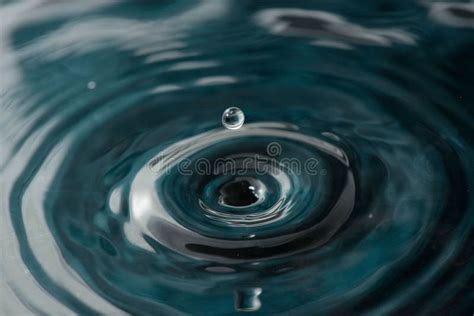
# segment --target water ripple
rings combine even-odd
[[[232,315],[242,310],[271,315],[346,314],[472,314],[474,229],[473,178],[474,95],[470,85],[474,67],[469,48],[473,45],[471,3],[421,3],[386,1],[357,6],[346,1],[315,4],[281,1],[276,4],[246,1],[146,2],[42,3],[9,1],[0,8],[1,29],[0,132],[0,314],[94,315],[99,314],[175,315],[200,314]],[[245,111],[245,125],[233,131],[221,126],[222,112],[232,104]]]

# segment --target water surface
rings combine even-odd
[[[245,311],[260,315],[429,315],[433,314],[472,315],[474,298],[474,145],[474,6],[473,2],[406,1],[283,1],[210,1],[20,1],[4,1],[0,7],[0,315],[124,315],[233,315]],[[231,130],[222,126],[222,114],[233,105],[245,112],[245,125]]]

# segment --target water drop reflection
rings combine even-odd
[[[262,292],[262,288],[252,288],[248,289],[237,290],[235,293],[235,306],[236,310],[246,312],[250,312],[259,310],[262,305],[259,296]]]

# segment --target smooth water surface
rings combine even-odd
[[[231,315],[245,312],[257,315],[472,315],[474,309],[474,2],[459,2],[379,0],[265,1],[235,0],[179,1],[21,1],[2,1],[0,14],[0,315],[188,315]]]

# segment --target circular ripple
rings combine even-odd
[[[354,179],[349,169],[347,158],[342,150],[322,140],[293,131],[276,128],[269,124],[250,124],[238,131],[216,130],[203,133],[176,143],[157,154],[137,172],[130,186],[130,213],[133,223],[158,242],[181,253],[219,262],[238,262],[270,257],[287,256],[299,251],[313,248],[327,242],[345,222],[353,208],[355,195]],[[227,183],[240,176],[258,179],[271,191],[265,201],[245,210],[233,208],[229,210],[212,201],[213,197],[218,196],[219,185],[211,184],[210,192],[205,192],[209,182]],[[282,154],[277,160],[265,154],[265,143],[267,139],[278,140],[289,153],[286,157]],[[328,172],[322,177],[315,168],[320,162]]]

